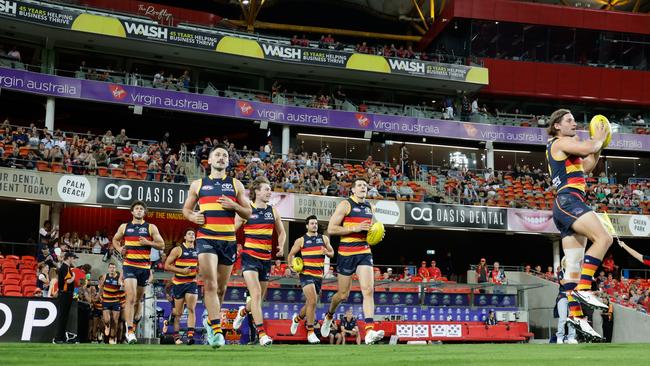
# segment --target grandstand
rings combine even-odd
[[[262,309],[264,333],[275,341],[270,350],[254,346],[260,326],[251,319],[235,330],[232,325],[248,295],[240,257],[233,266],[220,316],[227,353],[249,348],[252,362],[281,363],[285,354],[335,354],[326,348],[356,342],[356,335],[337,335],[347,324],[342,315],[349,309],[362,340],[371,324],[385,335],[370,351],[354,351],[345,363],[470,362],[487,355],[487,363],[559,363],[549,355],[565,351],[570,362],[602,352],[601,359],[640,363],[637,345],[625,345],[625,356],[603,343],[567,351],[535,343],[557,343],[557,321],[554,317],[563,250],[553,215],[557,192],[547,167],[547,129],[552,110],[568,107],[576,118],[579,139],[589,139],[589,119],[599,113],[609,118],[614,136],[591,174],[585,176],[585,204],[600,214],[608,213],[618,237],[640,252],[650,255],[650,94],[650,13],[649,2],[467,0],[299,2],[217,1],[197,5],[166,0],[136,1],[71,0],[56,1],[0,1],[0,197],[5,215],[0,231],[0,364],[36,364],[31,351],[79,353],[79,359],[94,365],[93,356],[116,346],[136,363],[141,351],[157,363],[177,356],[171,343],[189,343],[200,364],[209,362],[207,305],[202,301],[206,285],[199,275],[196,336],[186,313],[179,314],[181,329],[173,329],[171,273],[165,271],[165,257],[183,241],[189,222],[182,213],[191,182],[209,176],[211,148],[224,143],[229,156],[227,175],[242,182],[249,196],[256,177],[268,178],[272,192],[270,202],[281,219],[288,241],[279,244],[277,233],[271,235],[273,264]],[[338,204],[350,196],[356,180],[366,179],[375,219],[385,224],[385,240],[372,248],[374,317],[364,316],[364,286],[354,272],[350,294],[334,314],[333,335],[320,338],[321,346],[303,347],[310,329],[302,326],[292,335],[289,327],[305,300],[299,275],[285,259],[293,242],[305,233],[305,218],[316,214],[323,234]],[[151,275],[136,333],[140,342],[156,345],[114,346],[103,333],[100,288],[110,262],[123,274],[122,254],[113,250],[112,237],[120,224],[132,220],[130,205],[137,199],[149,206],[144,220],[157,226],[165,243],[164,250],[151,250]],[[650,342],[650,271],[614,243],[593,277],[593,288],[611,309],[591,313],[590,322],[606,343]],[[69,346],[38,344],[52,342],[60,323],[60,279],[74,254],[74,298],[67,327],[69,343],[97,343]],[[325,261],[322,291],[317,298],[316,321],[325,319],[337,288],[341,255]],[[416,347],[404,353],[404,344],[448,344],[439,351]],[[245,232],[235,233],[241,254]],[[448,351],[460,356],[456,359],[440,356]],[[580,335],[580,344],[595,341]],[[335,251],[341,243],[331,236]]]

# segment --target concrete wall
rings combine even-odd
[[[615,304],[614,305],[614,325],[612,342],[617,343],[628,343],[632,342],[641,343],[650,343],[650,316],[641,312]]]

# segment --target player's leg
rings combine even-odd
[[[102,318],[104,326],[104,331],[103,333],[105,338],[110,336],[111,328],[112,324],[111,319],[111,311],[106,309],[102,311]]]
[[[556,344],[564,344],[565,333],[565,329],[567,321],[568,311],[568,299],[563,297],[558,300],[556,305],[558,314],[558,322],[556,336]]]
[[[321,333],[325,338],[329,335],[331,324],[334,318],[334,315],[340,303],[346,300],[349,296],[350,291],[352,282],[351,273],[347,272],[339,272],[337,279],[338,288],[336,293],[332,297],[332,299],[327,312],[323,321],[321,329]]]
[[[128,333],[134,333],[135,330],[133,321],[134,317],[134,309],[136,301],[138,289],[137,282],[137,278],[125,278],[124,281],[124,287],[126,298],[124,309],[124,315]]]
[[[196,307],[198,300],[198,294],[194,293],[187,292],[185,295],[185,299],[186,307],[188,312],[187,321],[187,334],[188,344],[194,344],[194,337],[196,321]]]
[[[315,314],[317,299],[317,292],[315,284],[308,284],[303,287],[303,292],[305,296],[306,300],[305,307],[305,313],[307,333],[307,338],[310,343],[319,343],[320,341],[314,332],[315,318]]]
[[[243,272],[244,279],[251,299],[250,306],[250,312],[253,318],[260,342],[266,335],[264,327],[261,306],[261,300],[262,290],[259,278],[259,274],[257,270],[250,269]],[[240,312],[247,310],[245,309],[240,309]]]
[[[183,313],[183,309],[185,304],[185,299],[184,294],[175,294],[174,305],[174,311],[177,316],[175,316],[173,321],[174,331],[173,337],[178,345],[180,341],[180,322],[181,314]]]
[[[215,335],[222,334],[221,325],[221,321],[220,306],[217,281],[218,275],[218,256],[213,253],[200,253],[198,257],[200,265],[199,270],[202,279],[204,283],[204,303],[208,314],[207,321],[204,321],[204,326],[206,326],[208,333],[208,342],[215,347]]]
[[[116,339],[118,330],[119,328],[120,310],[112,310],[110,316],[110,337],[116,344]]]
[[[134,308],[133,315],[133,321],[136,328],[142,317],[144,305],[144,297],[147,284],[146,282],[138,283]]]
[[[223,303],[227,289],[227,287],[232,271],[233,264],[228,265],[222,264],[217,265],[217,292],[219,300],[219,307]]]
[[[585,236],[593,243],[585,254],[581,269],[581,276],[577,288],[578,291],[591,289],[594,273],[600,265],[602,260],[612,243],[613,239],[611,235],[606,230],[595,212],[589,212],[579,217],[573,224],[572,228],[575,232]]]
[[[372,265],[364,265],[357,266],[357,274],[363,298],[363,307],[365,327],[365,344],[371,344],[383,339],[384,334],[384,330],[374,331],[374,274]]]

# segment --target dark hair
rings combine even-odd
[[[256,177],[252,184],[252,187],[249,193],[250,195],[251,200],[255,200],[256,199],[256,195],[255,191],[260,189],[263,183],[264,184],[270,184],[269,180],[265,177],[263,176],[260,176]]]
[[[547,129],[547,133],[548,135],[553,137],[557,135],[558,130],[554,127],[555,123],[560,123],[563,117],[567,114],[571,113],[571,111],[567,109],[559,109],[555,111],[554,111],[549,118],[549,125]]]
[[[218,143],[220,144],[213,145],[210,150],[209,154],[211,155],[213,151],[220,148],[226,150],[228,153],[228,146],[224,145],[226,144]]]
[[[139,205],[140,206],[141,206],[144,208],[145,212],[148,210],[147,206],[144,202],[140,200],[136,200],[130,205],[130,209],[132,212],[134,208]]]
[[[196,230],[195,229],[191,227],[187,227],[183,232],[184,234],[183,236],[187,235],[187,232],[191,231],[195,233],[196,233]]]
[[[92,266],[89,264],[84,264],[80,267],[85,271],[83,272],[90,273],[92,269]]]
[[[315,220],[319,221],[318,220],[316,215],[312,215],[308,216],[305,220],[305,224],[308,225],[311,220]]]
[[[363,177],[358,177],[354,179],[353,178],[352,184],[353,182],[353,186],[356,185],[357,180],[358,181],[362,181],[366,183],[368,186],[369,184],[369,183],[367,179]]]

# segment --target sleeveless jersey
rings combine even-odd
[[[97,311],[103,311],[103,306],[102,299],[98,299],[98,300],[93,301],[93,309]]]
[[[569,154],[565,160],[556,160],[552,155],[551,150],[553,143],[557,141],[557,137],[556,137],[549,140],[546,149],[546,155],[548,163],[549,173],[552,180],[552,185],[556,188],[558,193],[562,191],[569,193],[570,192],[574,192],[584,197],[586,184],[584,171],[582,163],[583,158]]]
[[[194,282],[196,278],[197,272],[198,256],[196,248],[189,248],[183,243],[180,247],[182,251],[181,256],[175,259],[174,266],[181,268],[190,268],[190,274],[181,274],[175,273],[172,279],[172,283],[176,285]]]
[[[116,273],[114,277],[112,277],[108,274],[105,275],[103,286],[102,297],[102,301],[108,303],[114,303],[119,302],[119,293],[120,289],[119,278],[119,273]]]
[[[357,232],[342,236],[340,242],[338,250],[338,255],[347,256],[362,254],[367,254],[371,253],[369,245],[366,241],[367,231]],[[344,218],[342,226],[347,229],[365,222],[371,223],[373,215],[370,203],[366,202],[358,203],[352,198],[348,198],[347,200],[351,207],[349,212]]]
[[[244,225],[244,232],[245,240],[242,252],[261,260],[271,260],[272,248],[272,238],[275,225],[275,220],[273,208],[267,205],[264,209],[253,207],[252,213],[250,217]]]
[[[197,235],[197,239],[205,239],[231,241],[235,241],[235,211],[225,210],[217,200],[222,196],[226,196],[237,203],[237,192],[235,186],[235,181],[232,177],[228,176],[223,179],[213,179],[207,176],[201,180],[201,184],[197,192],[198,196],[199,209],[204,212],[205,222],[198,230]]]
[[[150,234],[150,224],[145,222],[141,224],[135,224],[129,221],[125,229],[124,236],[124,240],[126,251],[124,258],[123,265],[128,266],[145,269],[150,269],[151,265],[150,259],[151,247],[146,245],[141,245],[139,242],[139,237],[143,237],[150,241],[153,240]]]
[[[325,247],[323,236],[319,234],[312,236],[305,234],[303,237],[303,245],[300,252],[304,263],[302,274],[317,277],[323,277],[324,263],[325,256],[322,252]]]

